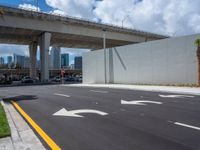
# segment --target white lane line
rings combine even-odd
[[[198,130],[200,130],[200,127],[198,127],[186,124],[178,122],[174,122],[175,125],[177,125],[190,128]]]
[[[187,95],[161,95],[161,94],[158,96],[165,98],[193,98],[195,96]]]
[[[9,91],[7,90],[0,90],[1,91]]]
[[[58,96],[69,97],[67,98],[71,97],[68,95],[56,93],[53,94]]]
[[[94,90],[90,90],[91,92],[102,93],[108,93],[108,91],[100,91]]]

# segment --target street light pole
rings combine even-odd
[[[106,66],[106,29],[103,29],[103,42],[104,56],[104,73],[105,81],[105,85],[107,82],[107,73],[106,69],[107,71]]]
[[[36,1],[37,13],[39,10],[39,0],[36,0]]]

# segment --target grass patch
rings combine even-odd
[[[4,109],[1,103],[0,104],[0,138],[8,136],[12,135],[11,134],[10,128],[8,123]]]

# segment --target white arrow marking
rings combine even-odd
[[[57,116],[62,116],[77,117],[84,117],[81,115],[77,115],[80,113],[93,113],[98,114],[104,116],[104,115],[108,115],[109,114],[101,111],[89,109],[87,109],[73,110],[69,111],[64,108],[63,108],[52,115]]]
[[[167,98],[183,98],[188,97],[189,98],[193,98],[195,96],[183,95],[159,95],[160,97]]]
[[[58,93],[54,93],[54,95],[66,97],[71,97],[68,95],[60,94]]]
[[[200,127],[198,127],[190,125],[184,124],[185,123],[174,122],[175,125],[177,125],[190,128],[198,130],[200,130]]]
[[[91,92],[102,93],[108,93],[108,91],[102,91],[90,90]]]
[[[121,104],[127,104],[140,105],[147,105],[143,103],[149,103],[158,104],[162,104],[162,102],[152,101],[144,100],[130,101],[121,100]]]

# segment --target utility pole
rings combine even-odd
[[[107,73],[106,69],[107,71],[106,66],[106,29],[103,29],[103,42],[104,56],[104,71],[105,81],[105,85],[107,82]]]

